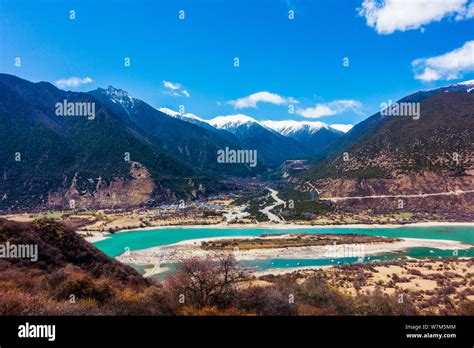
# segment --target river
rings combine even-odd
[[[176,228],[176,227],[151,230],[142,230],[123,232],[112,234],[108,238],[94,243],[95,246],[111,257],[117,256],[128,250],[138,250],[157,246],[170,244],[185,240],[211,237],[240,236],[257,236],[263,234],[294,233],[335,233],[339,234],[352,233],[379,236],[407,238],[437,239],[454,240],[466,243],[474,246],[474,227],[470,226],[448,226],[432,226],[428,227],[414,226],[408,226],[389,228],[346,228],[342,227],[334,228],[300,228],[288,229],[266,228],[210,228],[202,227],[196,228],[184,227]]]

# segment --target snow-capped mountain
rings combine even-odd
[[[214,131],[218,130],[211,125],[205,120],[193,114],[189,113],[182,114],[178,112],[171,109],[164,107],[162,107],[158,109],[158,110],[163,113],[174,118],[179,119],[186,122],[200,126],[203,128]]]
[[[443,92],[447,91],[454,92],[461,92],[474,93],[474,80],[467,80],[462,82],[461,82],[444,86],[436,88],[430,90],[428,91],[444,90]]]
[[[318,154],[330,143],[344,134],[344,133],[322,122],[306,121],[285,120],[283,121],[263,121],[262,124],[285,136],[293,139],[304,146],[311,155]]]
[[[216,129],[204,122],[198,126],[188,121],[192,120],[198,122],[198,117],[186,115],[186,117],[180,115],[169,110],[158,110],[140,99],[131,97],[127,92],[110,87],[106,89],[97,89],[89,93],[111,110],[131,129],[137,134],[141,136],[144,141],[149,142],[161,147],[171,154],[191,167],[206,172],[233,174],[244,174],[250,171],[243,166],[230,166],[224,167],[216,161],[217,151],[226,147],[233,148],[237,147],[231,137],[233,137],[230,133]]]
[[[180,113],[171,109],[165,107],[161,107],[157,109],[159,110],[159,111],[168,115],[169,116],[176,117],[182,114],[180,114]]]
[[[261,126],[259,122],[251,117],[241,114],[235,114],[237,115],[219,116],[208,121],[208,123],[215,127],[219,129],[224,129],[232,132],[243,126],[248,128],[254,125],[259,125]]]
[[[203,122],[207,123],[205,120],[193,114],[189,113],[182,114],[178,112],[171,109],[164,107],[162,107],[158,109],[158,110],[170,116],[188,121],[190,120],[194,120]]]
[[[219,116],[207,121],[211,125],[217,129],[224,130],[233,134],[239,139],[245,139],[250,136],[251,138],[255,133],[260,133],[265,134],[266,132],[280,136],[278,133],[262,124],[262,123],[251,117],[246,115],[240,114],[234,114],[236,115]]]
[[[400,188],[396,174],[400,171],[414,178],[422,173],[431,172],[429,182],[434,184],[433,188],[445,185],[453,177],[461,176],[474,166],[473,153],[474,126],[473,111],[474,100],[473,81],[465,82],[426,91],[421,91],[402,98],[400,102],[419,102],[419,120],[411,117],[394,117],[383,115],[379,112],[358,124],[344,137],[333,145],[332,152],[309,175],[319,176],[323,172],[327,179],[335,173],[343,177],[366,179],[384,178],[396,179],[389,187],[358,185],[338,191],[341,196],[350,196],[363,190],[373,195]],[[420,191],[426,188],[426,182],[418,182],[409,178],[410,182],[410,189]],[[350,151],[353,162],[347,161],[340,155]],[[452,153],[463,154],[457,163],[452,160]],[[436,207],[440,203],[434,200]],[[330,186],[335,183],[324,184]]]
[[[40,207],[46,209],[62,209],[69,205],[69,189],[73,187],[75,197],[82,206],[106,208],[133,207],[150,199],[165,199],[166,194],[182,197],[192,197],[196,189],[189,186],[190,176],[198,186],[203,174],[186,165],[164,147],[164,141],[153,143],[143,131],[133,125],[127,112],[129,104],[145,105],[115,88],[103,89],[93,94],[62,90],[47,82],[34,83],[12,75],[0,74],[0,136],[2,143],[0,147],[0,158],[2,163],[7,163],[9,148],[4,144],[14,144],[20,139],[28,139],[26,153],[33,154],[19,170],[3,170],[1,193],[5,196],[1,204],[2,211],[13,209],[31,210]],[[95,116],[93,120],[82,117],[57,117],[54,111],[54,104],[62,100],[77,103],[95,103]],[[131,164],[124,161],[124,153],[131,153],[131,161],[141,163],[133,166],[138,172],[130,173]],[[54,192],[56,196],[51,206],[44,198]],[[34,188],[25,193],[20,183]],[[212,163],[215,163],[215,150],[212,149]],[[205,183],[207,189],[211,189],[210,184]],[[162,181],[162,177],[173,179]],[[198,139],[197,144],[205,142]]]
[[[402,99],[402,101],[413,102],[420,102],[432,96],[436,95],[440,93],[455,92],[461,92],[474,94],[474,79],[465,81],[436,88],[427,90],[419,91],[408,96]]]
[[[232,133],[244,148],[252,149],[256,149],[260,157],[268,163],[275,165],[280,165],[285,159],[296,159],[304,157],[308,154],[305,148],[295,140],[282,135],[275,131],[269,128],[253,118],[246,115],[238,114],[237,115],[221,116],[214,118],[207,122],[218,129]]]
[[[330,127],[326,124],[322,122],[300,121],[291,120],[277,121],[267,120],[269,121],[262,121],[262,124],[269,128],[270,128],[285,136],[291,136],[298,133],[302,132],[310,134],[314,134],[322,129],[329,129]]]
[[[331,124],[330,127],[334,129],[338,130],[344,133],[346,133],[352,129],[353,125],[351,124]]]
[[[469,93],[474,93],[474,80],[469,80],[456,84],[459,86],[463,86],[461,87],[467,86],[466,92]]]
[[[136,103],[140,101],[139,99],[135,98],[130,95],[125,91],[121,89],[116,88],[110,85],[109,85],[107,89],[99,89],[105,95],[117,106],[121,106],[128,114],[134,109]]]
[[[383,117],[380,112],[378,112],[353,126],[347,134],[338,141],[333,143],[330,149],[328,149],[328,155],[337,157],[339,155],[343,152],[352,147],[362,139],[369,139],[381,126],[390,121],[394,117]],[[468,94],[474,94],[474,79],[448,85],[431,89],[417,91],[400,99],[397,102],[421,103],[431,98],[441,94],[449,94],[452,92],[458,92]]]
[[[272,129],[283,135],[288,136],[295,133],[304,132],[311,134],[313,134],[323,129],[330,130],[331,128],[342,132],[346,133],[354,126],[351,124],[333,124],[329,125],[325,123],[317,121],[298,121],[292,120],[276,121],[269,120],[260,122],[267,127]]]
[[[464,86],[474,86],[474,80],[468,80],[464,81],[453,85]]]

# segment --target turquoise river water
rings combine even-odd
[[[296,233],[312,233],[316,234],[331,233],[342,234],[351,233],[390,237],[432,239],[455,240],[471,245],[471,249],[458,251],[457,257],[474,257],[474,228],[470,226],[447,226],[430,227],[420,226],[407,226],[392,228],[306,228],[284,229],[258,228],[170,228],[124,232],[112,234],[106,239],[93,244],[112,258],[128,250],[137,250],[174,243],[185,240],[201,238],[235,236],[257,236],[263,234]],[[347,257],[338,259],[272,259],[245,261],[240,263],[244,266],[263,270],[273,268],[282,268],[302,266],[318,266],[336,264],[344,264],[357,262],[361,259]],[[454,251],[424,248],[412,248],[403,252],[382,254],[368,258],[364,258],[364,262],[377,260],[381,261],[398,258],[404,255],[416,258],[433,258],[452,257]]]

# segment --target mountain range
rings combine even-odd
[[[236,140],[220,132],[214,131],[190,122],[186,122],[154,108],[142,100],[132,97],[126,92],[110,86],[106,89],[98,89],[88,93],[117,114],[121,119],[126,127],[133,131],[136,135],[145,139],[153,145],[162,148],[178,160],[191,167],[198,172],[209,174],[222,173],[232,175],[244,175],[251,171],[248,167],[229,164],[224,167],[216,161],[216,154],[218,150],[226,147],[237,148]]]
[[[386,122],[395,119],[390,117],[385,117],[379,112],[376,113],[353,127],[347,132],[345,136],[338,141],[332,144],[333,146],[327,150],[326,156],[329,157],[334,154],[341,153],[341,150],[349,148],[355,144],[355,143],[367,138]],[[397,103],[420,103],[429,98],[444,93],[453,93],[474,94],[474,80],[470,80],[459,83],[428,90],[424,91],[419,91],[409,95],[397,101]]]
[[[151,199],[174,199],[178,197],[187,197],[193,190],[197,191],[211,180],[197,173],[194,169],[173,157],[162,147],[154,145],[144,136],[138,133],[131,123],[124,122],[121,114],[95,98],[92,94],[63,91],[46,82],[33,83],[11,75],[0,74],[0,136],[2,143],[0,150],[1,175],[0,186],[0,210],[32,209],[38,207],[100,206],[117,207],[123,205],[135,205]],[[95,119],[85,117],[57,116],[56,104],[67,100],[74,105],[95,105]]]
[[[245,146],[254,147],[261,153],[264,162],[272,165],[277,166],[285,160],[311,156],[323,152],[325,147],[330,143],[341,136],[350,129],[352,125],[330,125],[320,122],[298,121],[291,120],[281,121],[258,121],[251,117],[241,114],[225,116],[220,116],[210,120],[206,120],[195,115],[191,114],[181,114],[175,111],[165,108],[160,108],[159,110],[173,117],[175,117],[187,122],[195,124],[207,129],[235,135],[233,139]],[[294,140],[285,139],[280,136]]]
[[[187,113],[182,114],[167,108],[156,109],[139,99],[133,97],[124,91],[110,86],[106,89],[100,88],[89,93],[115,111],[122,119],[139,133],[146,135],[149,140],[168,150],[175,156],[189,165],[204,172],[219,173],[234,175],[254,174],[261,172],[264,167],[278,167],[284,160],[304,158],[321,152],[326,145],[344,134],[344,133],[321,122],[267,121],[260,122],[246,115],[240,115],[220,116],[210,120],[206,120],[193,114]],[[226,147],[233,149],[256,149],[259,157],[259,169],[253,170],[244,166],[233,166],[222,168],[222,165],[216,162],[216,152]],[[293,130],[284,129],[283,124],[292,124]],[[343,127],[347,129],[347,125],[339,125]]]
[[[311,155],[321,154],[328,145],[344,135],[344,133],[333,126],[330,126],[322,122],[296,121],[289,120],[287,121],[263,121],[262,123],[267,127],[276,131],[284,136],[292,138],[304,146]],[[347,125],[341,129],[348,129]]]
[[[473,203],[474,199],[474,80],[412,94],[397,101],[397,105],[411,105],[419,107],[419,115],[389,115],[385,112],[379,112],[353,127],[346,135],[333,144],[326,156],[310,169],[300,173],[289,179],[302,183],[311,183],[309,190],[316,190],[321,198],[346,197],[339,205],[352,209],[370,211],[391,211],[403,208],[410,200],[409,211],[447,211],[456,207],[458,214],[468,214],[463,217],[456,216],[458,221],[474,213]],[[347,199],[347,197],[368,197],[381,196],[385,199]]]
[[[404,98],[400,102],[421,103],[421,118],[417,120],[399,117],[388,117],[377,113],[350,129],[350,125],[328,125],[322,122],[296,121],[258,121],[246,115],[220,116],[210,120],[188,113],[182,114],[166,108],[157,109],[122,90],[111,86],[84,93],[64,91],[46,82],[33,83],[12,75],[0,74],[0,125],[1,149],[0,210],[8,211],[71,207],[125,207],[199,197],[228,189],[221,183],[224,177],[255,176],[275,170],[286,160],[315,158],[316,166],[299,174],[305,181],[332,178],[387,178],[397,171],[416,171],[449,168],[459,175],[469,172],[472,166],[472,118],[474,85],[472,81],[415,93]],[[223,148],[257,150],[259,165],[220,163],[216,160],[217,152]],[[93,118],[57,115],[57,104],[66,102],[78,105],[94,104],[95,114]],[[459,155],[455,169],[449,159],[454,152]],[[348,153],[350,160],[341,159],[343,153]]]
[[[157,110],[145,102],[130,95],[126,91],[110,86],[106,89],[101,88],[85,93],[64,91],[47,82],[32,83],[12,75],[0,74],[0,120],[2,143],[0,151],[1,168],[0,193],[0,211],[31,210],[36,208],[99,207],[115,208],[141,204],[191,198],[225,189],[218,178],[225,176],[254,176],[280,164],[284,160],[309,155],[303,146],[297,142],[255,122],[239,129],[216,126],[195,116],[172,114],[170,110]],[[245,164],[218,163],[216,159],[218,150],[226,148],[235,149],[256,149],[258,153],[258,164],[255,168]],[[65,102],[75,105],[94,105],[95,113],[94,118],[57,115],[56,104]]]

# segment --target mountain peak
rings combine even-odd
[[[132,97],[127,91],[117,88],[116,88],[111,85],[109,85],[105,91],[109,96],[111,96],[119,98],[127,98],[131,100],[137,98]]]
[[[140,99],[131,96],[127,91],[117,88],[110,85],[105,89],[100,88],[97,90],[105,95],[115,104],[122,106],[128,114],[133,109],[136,103]]]
[[[271,129],[272,129],[285,136],[291,134],[298,132],[304,131],[310,134],[313,134],[322,129],[329,129],[328,125],[322,122],[316,121],[303,121],[289,120],[275,121],[269,120],[267,121],[262,121],[262,124]]]

